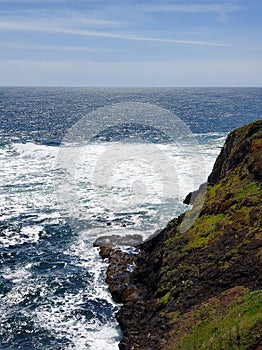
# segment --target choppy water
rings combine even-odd
[[[261,119],[262,89],[124,89],[0,88],[0,345],[0,349],[45,349],[116,349],[121,335],[114,316],[117,309],[110,296],[104,283],[106,264],[99,258],[98,250],[91,245],[97,237],[106,234],[141,233],[145,238],[186,208],[181,202],[186,194],[205,180],[210,171],[224,141],[227,132],[252,120]],[[61,142],[76,123],[89,115],[98,108],[127,102],[149,104],[168,110],[183,120],[193,133],[194,137],[179,141],[166,138],[161,133],[165,124],[159,122],[158,132],[141,130],[150,142],[139,141],[141,134],[129,143],[123,143],[131,130],[105,128],[106,110],[96,116],[102,137],[83,143],[67,144],[63,149]],[[68,156],[65,164],[61,159],[61,148]],[[163,176],[167,185],[163,190]],[[121,118],[116,115],[117,126]],[[139,114],[139,110],[133,109],[133,113]],[[73,175],[67,176],[73,168]]]

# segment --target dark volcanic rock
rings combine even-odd
[[[132,350],[225,349],[260,349],[262,345],[261,333],[262,321],[262,304],[261,300],[262,278],[262,220],[261,216],[262,198],[261,176],[262,172],[262,120],[238,129],[229,135],[209,177],[206,198],[203,206],[199,211],[198,204],[198,196],[203,195],[203,191],[197,190],[186,201],[193,205],[191,212],[198,211],[198,216],[193,226],[183,232],[179,229],[185,217],[184,215],[170,221],[166,228],[139,246],[137,251],[123,251],[119,249],[101,248],[101,255],[110,260],[107,275],[107,281],[114,300],[124,303],[117,315],[117,319],[123,332],[123,338],[118,348],[125,350]]]
[[[252,148],[252,144],[255,138],[257,145],[261,149],[261,138],[255,136],[261,131],[261,121],[257,121],[239,129],[235,130],[229,134],[224,146],[222,149],[220,154],[216,161],[212,172],[208,178],[208,184],[214,184],[226,176],[227,172],[234,169],[241,164],[245,164],[244,163],[249,160],[247,159],[250,155],[250,151],[255,151]],[[260,151],[259,163],[256,166],[259,175],[260,173],[262,157]]]
[[[141,294],[137,287],[132,283],[131,273],[135,266],[137,259],[138,250],[134,248],[130,248],[129,250],[125,251],[118,248],[104,247],[100,247],[100,254],[103,259],[107,258],[109,262],[107,273],[106,282],[108,285],[114,301],[120,303],[126,303],[131,300],[134,303],[141,299]]]
[[[192,198],[192,196],[193,192],[192,192],[188,193],[188,194],[185,198],[183,202],[184,204],[189,205]]]
[[[194,203],[194,201],[200,193],[204,193],[206,191],[207,187],[207,183],[202,183],[204,184],[201,184],[198,190],[191,192],[187,195],[183,202],[184,204],[189,205],[193,205]]]

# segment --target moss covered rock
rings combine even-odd
[[[208,179],[206,195],[201,189],[193,194],[193,207],[186,217],[197,217],[193,226],[185,232],[181,228],[185,214],[171,221],[164,230],[152,239],[139,246],[140,252],[136,257],[136,268],[129,277],[129,281],[140,293],[139,301],[124,300],[124,304],[117,316],[123,331],[123,338],[119,349],[159,350],[198,349],[260,349],[262,345],[261,341],[262,317],[262,216],[261,212],[262,204],[262,121],[257,121],[230,133]],[[200,207],[198,203],[202,201],[205,194],[204,205]]]

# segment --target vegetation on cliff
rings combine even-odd
[[[260,349],[262,345],[261,333],[262,325],[262,211],[262,121],[257,121],[230,133],[208,179],[206,195],[202,191],[195,192],[192,208],[187,217],[183,215],[171,221],[163,231],[155,237],[139,246],[139,254],[134,256],[137,267],[127,278],[117,299],[124,304],[117,316],[124,335],[119,349],[149,350],[202,349],[218,350],[227,349]],[[198,217],[191,228],[185,232],[180,229],[183,221],[195,216],[197,211]],[[204,206],[199,205],[205,195]],[[116,287],[116,278],[111,280]],[[110,288],[110,277],[108,281]]]

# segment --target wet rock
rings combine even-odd
[[[193,205],[194,203],[195,198],[201,193],[204,193],[206,191],[207,183],[202,183],[204,184],[201,184],[198,190],[191,192],[186,196],[183,202],[184,204],[189,205]]]
[[[131,274],[134,268],[136,263],[138,250],[134,248],[130,248],[129,250],[122,250],[118,248],[106,247],[100,247],[100,254],[103,259],[108,259],[108,263],[109,263],[107,271],[106,283],[108,284],[110,292],[112,295],[114,301],[120,303],[126,303],[131,301],[135,303],[141,300],[141,293],[137,287],[133,282],[131,278]]]
[[[143,239],[143,238],[140,234],[117,235],[113,234],[115,235],[100,236],[102,237],[97,238],[93,244],[96,247],[103,247],[108,246],[106,247],[126,246],[131,246],[133,247],[138,245],[142,243]]]

